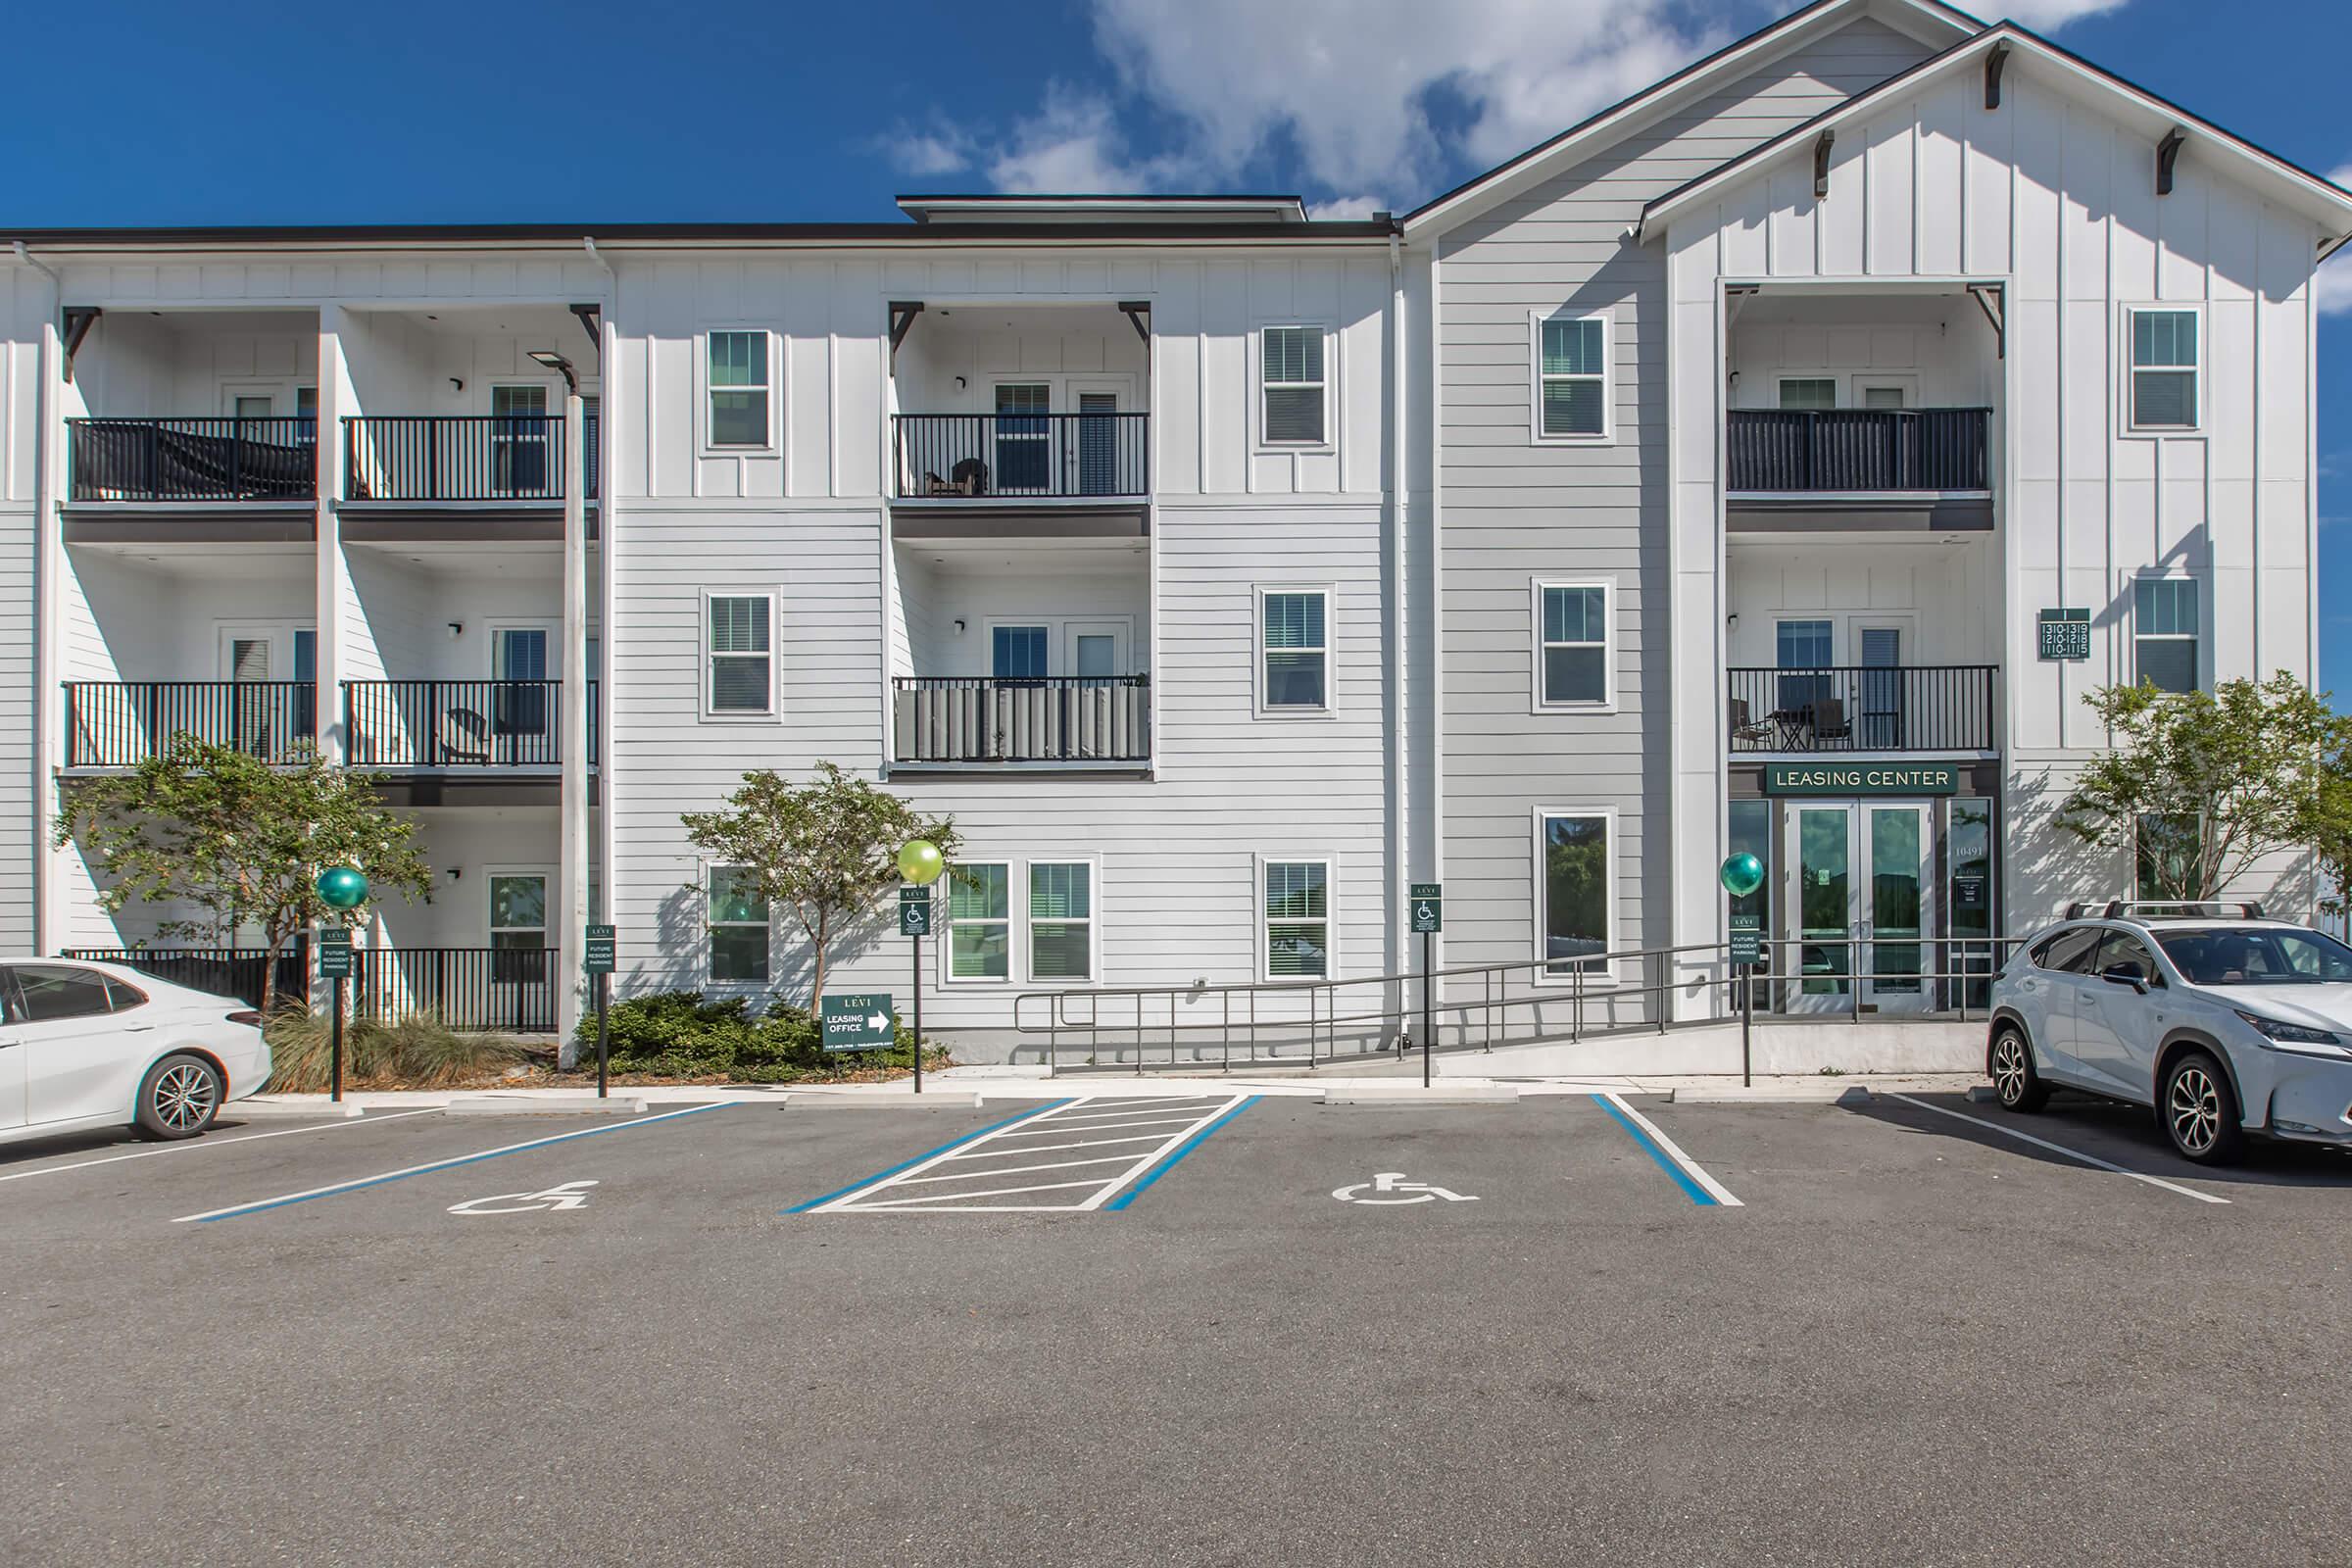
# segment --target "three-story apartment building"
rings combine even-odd
[[[24,232],[0,277],[0,694],[20,719],[0,733],[0,939],[16,950],[111,951],[148,939],[165,910],[101,911],[90,866],[45,831],[75,776],[126,766],[182,731],[273,758],[311,741],[415,814],[436,880],[430,904],[382,906],[366,938],[363,995],[481,1024],[552,1029],[572,1016],[581,926],[619,925],[622,989],[806,994],[808,943],[689,845],[679,814],[716,806],[749,769],[838,765],[955,820],[961,841],[927,965],[928,1018],[977,1045],[1046,1019],[1116,1021],[1125,990],[1393,975],[1408,967],[1405,885],[1445,884],[1444,962],[1513,966],[1537,1025],[1713,1005],[1728,913],[1713,871],[1732,849],[1757,852],[1774,1010],[1929,1012],[1955,1003],[1953,943],[2028,929],[2073,899],[2130,892],[2132,858],[2081,848],[2053,820],[2073,772],[2105,742],[2082,698],[2101,684],[2315,672],[2314,269],[2352,231],[2352,196],[2010,25],[1987,28],[1931,0],[1822,0],[1409,215],[1324,223],[1290,197],[906,197],[898,223]],[[834,987],[892,989],[906,951],[878,921],[836,946]],[[2308,904],[2308,868],[2286,863],[2258,891]],[[564,396],[587,397],[583,450],[567,452]],[[1251,1000],[1272,1015],[1319,1004],[1292,990]],[[587,588],[567,613],[567,544]]]

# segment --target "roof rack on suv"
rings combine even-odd
[[[2103,904],[2076,903],[2068,905],[2066,918],[2074,919],[2093,916],[2114,919],[2148,915],[2221,919],[2235,918],[2255,921],[2265,918],[2263,907],[2258,902],[2222,903],[2213,901],[2131,901],[2115,900]]]

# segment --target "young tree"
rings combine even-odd
[[[767,769],[749,771],[722,810],[682,814],[688,839],[714,862],[738,867],[770,908],[789,907],[810,943],[813,960],[810,1011],[821,1005],[830,948],[836,937],[864,914],[899,877],[895,858],[904,842],[923,837],[950,855],[957,843],[951,818],[925,822],[902,800],[829,762],[819,762],[816,779],[799,786]]]
[[[98,901],[111,913],[134,902],[180,902],[202,913],[161,922],[159,932],[227,947],[247,925],[260,927],[267,945],[263,1001],[265,1014],[275,1006],[275,958],[291,940],[314,923],[356,924],[362,912],[336,909],[318,898],[314,884],[319,870],[344,863],[364,871],[375,896],[429,897],[430,871],[413,841],[416,827],[383,807],[369,776],[328,766],[312,749],[279,765],[180,733],[162,756],[150,757],[126,773],[72,783],[53,832],[57,845],[78,844],[105,883]]]
[[[2352,723],[2288,672],[2280,671],[2266,683],[2233,679],[2212,691],[2172,694],[2145,684],[2105,688],[2085,699],[2111,730],[2114,748],[2087,766],[2062,808],[2061,824],[2092,845],[2141,852],[2140,827],[2145,817],[2150,835],[2141,860],[2153,885],[2142,889],[2152,897],[2187,901],[2217,898],[2260,858],[2287,850],[2343,858],[2352,838]]]

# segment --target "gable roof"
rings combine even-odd
[[[2217,152],[2250,176],[2285,193],[2296,208],[2323,225],[2328,237],[2318,253],[2322,260],[2352,235],[2352,194],[2291,162],[2193,115],[2017,24],[2006,21],[1771,139],[1648,203],[1636,229],[1643,241],[1657,235],[1675,218],[1754,173],[1769,163],[1814,141],[1821,133],[1867,116],[1934,78],[1979,65],[1996,46],[2048,66],[2060,79],[2099,95],[2149,133],[2151,150],[2166,132],[2179,128],[2194,133],[2188,145]]]
[[[1817,0],[1719,50],[1405,214],[1400,221],[1408,238],[1449,227],[1576,164],[1645,122],[1820,35],[1870,15],[1932,44],[1944,45],[1980,34],[1984,24],[1940,0]]]

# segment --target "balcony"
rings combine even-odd
[[[537,947],[467,948],[464,949],[354,947],[352,999],[355,1016],[389,1023],[413,1016],[430,1015],[452,1030],[550,1034],[557,1028],[559,950]]]
[[[1013,678],[948,676],[900,677],[894,681],[895,765],[937,767],[994,766],[1132,771],[1149,764],[1151,754],[1149,679],[1146,675]]]
[[[125,502],[154,504],[310,501],[316,497],[317,420],[296,416],[172,418],[76,417],[67,420],[71,446],[70,501],[76,503]]]
[[[167,751],[173,737],[184,733],[209,744],[226,746],[269,762],[299,762],[316,739],[316,685],[306,681],[71,682],[64,684],[67,769],[127,768]]]
[[[343,689],[349,763],[356,767],[429,771],[518,768],[554,769],[562,766],[562,680],[385,680],[346,682]],[[588,682],[588,761],[598,760],[598,682]]]
[[[1731,526],[1749,529],[1802,526],[1805,514],[1838,516],[1835,526],[1905,528],[1941,531],[1984,531],[1992,526],[1989,445],[1990,409],[1980,408],[1913,409],[1730,410],[1727,436],[1727,486]]]
[[[1990,665],[1903,665],[1796,668],[1736,667],[1729,669],[1729,750],[1736,754],[1982,753],[1995,751],[1994,698],[1998,669]]]
[[[452,416],[371,416],[345,418],[347,499],[354,501],[432,504],[559,503],[564,499],[565,467],[565,421],[560,414]],[[599,421],[593,416],[585,419],[585,498],[598,497]]]
[[[953,503],[1101,503],[1141,500],[1150,493],[1149,414],[1105,412],[1070,414],[912,414],[894,416],[897,461],[896,496],[902,500]]]

